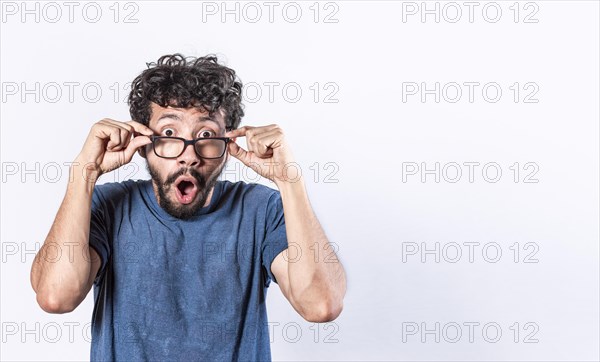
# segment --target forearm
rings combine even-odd
[[[301,179],[295,182],[278,185],[282,199],[283,204],[288,242],[288,273],[290,292],[299,310],[314,309],[325,309],[336,315],[341,311],[343,298],[346,291],[346,278],[344,269],[327,238],[310,204],[303,180]]]
[[[93,172],[85,171],[82,164],[74,164],[70,170],[70,179],[65,196],[43,245],[33,262],[31,273],[31,284],[37,295],[38,303],[47,310],[59,311],[63,309],[72,309],[82,301],[89,290],[89,283],[91,263],[89,248],[89,233],[91,201],[94,184]]]

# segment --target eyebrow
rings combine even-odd
[[[181,121],[181,117],[176,113],[164,113],[157,121],[157,123],[164,119],[171,119]],[[220,130],[221,126],[213,117],[207,116],[200,116],[197,120],[201,122],[211,122],[216,124],[219,128]]]

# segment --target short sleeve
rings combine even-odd
[[[93,192],[90,223],[89,242],[89,246],[95,250],[101,259],[101,265],[94,281],[94,284],[98,285],[101,281],[105,271],[110,255],[110,251],[108,227],[109,217],[97,186],[96,186]]]
[[[280,194],[277,190],[270,196],[267,204],[266,217],[266,222],[265,239],[262,246],[262,264],[267,274],[267,278],[265,282],[265,286],[269,286],[271,280],[277,283],[276,279],[271,270],[271,265],[274,259],[283,251],[288,247],[284,215],[283,210],[283,206]]]

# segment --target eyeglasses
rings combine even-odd
[[[230,142],[230,138],[221,137],[209,138],[199,138],[188,140],[179,137],[157,136],[149,136],[152,141],[154,152],[158,157],[172,159],[179,157],[189,145],[193,145],[196,153],[200,158],[209,159],[217,159],[222,157],[225,153],[228,143]]]

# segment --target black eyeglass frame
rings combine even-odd
[[[222,158],[225,154],[227,150],[227,145],[232,139],[228,137],[213,137],[207,138],[205,137],[188,140],[180,137],[164,136],[157,136],[153,135],[148,137],[152,140],[152,146],[154,153],[157,157],[168,159],[174,159],[180,157],[185,151],[190,144],[194,146],[194,150],[197,156],[203,159],[217,159]],[[159,139],[175,139],[180,140],[184,142],[184,146],[180,154],[176,156],[172,157],[167,157],[159,155],[156,151],[155,141]],[[221,155],[217,157],[205,157],[200,155],[194,145],[200,140],[221,140],[225,142],[225,146]]]

